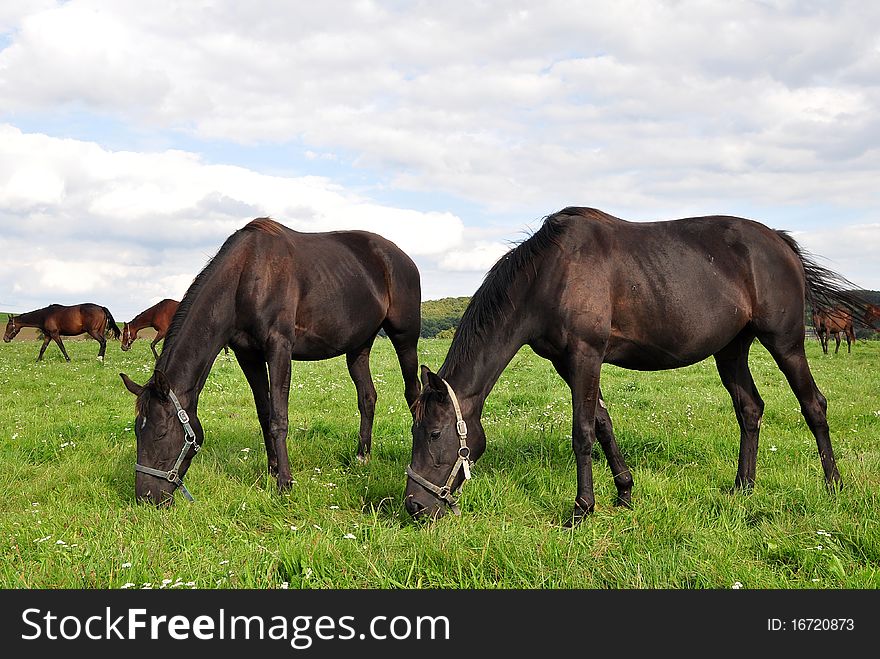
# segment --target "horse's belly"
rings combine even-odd
[[[699,362],[715,354],[727,345],[736,334],[701,341],[681,341],[676,344],[643,343],[618,339],[609,342],[605,355],[605,362],[630,370],[649,371],[674,369],[688,366]]]

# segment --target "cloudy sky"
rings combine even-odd
[[[0,309],[21,312],[54,303],[97,302],[108,306],[121,323],[165,296],[180,299],[192,279],[230,233],[263,214],[303,231],[364,227],[389,237],[412,256],[421,268],[424,299],[472,294],[495,259],[557,209],[571,205],[593,206],[630,220],[657,220],[704,214],[740,214],[792,232],[820,261],[865,288],[880,289],[880,2],[725,1],[359,2],[99,0],[2,0],[0,12]]]

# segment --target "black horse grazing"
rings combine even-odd
[[[189,496],[181,481],[204,436],[197,414],[198,399],[217,354],[227,343],[233,350],[251,388],[266,447],[269,472],[276,476],[280,491],[290,487],[292,480],[286,443],[291,360],[322,360],[346,354],[348,369],[355,386],[361,419],[357,457],[364,462],[369,456],[376,395],[369,368],[369,353],[379,330],[383,329],[395,348],[403,375],[405,399],[411,407],[419,393],[417,346],[421,325],[419,272],[410,258],[389,240],[364,230],[301,234],[267,218],[257,218],[230,236],[188,289],[179,306],[150,380],[142,387],[120,373],[128,390],[137,395],[135,431],[137,436],[136,497],[158,504],[171,504],[176,487]]]
[[[98,359],[103,361],[106,348],[106,337],[110,332],[115,340],[120,337],[121,331],[107,307],[89,303],[69,306],[54,304],[44,308],[24,313],[17,316],[9,315],[4,338],[4,342],[10,342],[24,326],[37,328],[43,333],[43,342],[36,361],[41,361],[50,340],[54,340],[60,349],[66,361],[71,361],[60,337],[87,334],[100,344]]]
[[[815,384],[804,353],[804,300],[835,300],[859,304],[842,291],[849,281],[813,263],[787,234],[746,219],[722,216],[645,223],[625,221],[590,208],[567,208],[546,218],[541,228],[499,260],[489,272],[464,313],[445,360],[437,374],[422,366],[422,392],[414,407],[413,444],[404,504],[412,516],[434,518],[455,507],[455,494],[470,474],[470,464],[485,451],[486,439],[480,420],[485,400],[511,358],[525,344],[550,361],[571,389],[573,417],[572,443],[577,466],[577,491],[571,525],[594,509],[591,451],[597,437],[608,459],[617,489],[617,502],[629,506],[633,479],[616,444],[611,422],[599,388],[602,362],[644,371],[682,368],[713,355],[722,382],[731,395],[741,434],[736,487],[749,487],[754,483],[759,429],[764,405],[749,371],[748,351],[756,336],[767,348],[786,377],[816,440],[827,484],[840,485],[826,419],[826,401]]]

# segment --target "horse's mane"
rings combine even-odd
[[[488,332],[514,308],[514,303],[509,294],[510,288],[523,273],[529,276],[536,272],[536,261],[548,248],[560,245],[560,239],[567,227],[569,217],[583,215],[583,209],[566,208],[544,218],[540,228],[521,241],[498,260],[486,274],[482,283],[466,308],[461,319],[442,370],[453,369],[467,362],[475,349],[478,340],[484,338]]]
[[[165,337],[162,355],[167,352],[167,348],[173,345],[176,335],[181,325],[185,320],[189,310],[196,300],[205,284],[217,269],[234,245],[238,243],[241,238],[253,231],[260,231],[274,235],[280,235],[284,230],[282,225],[268,217],[261,217],[251,221],[246,225],[229,236],[214,256],[210,258],[206,264],[194,279],[179,304],[178,309]]]

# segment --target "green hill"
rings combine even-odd
[[[458,324],[465,309],[470,301],[470,297],[448,297],[435,300],[429,300],[422,302],[421,308],[422,318],[421,338],[433,338],[444,332],[444,336],[451,335]]]

